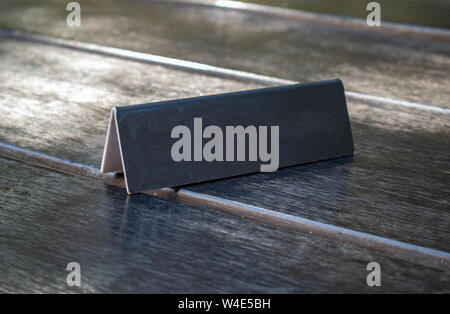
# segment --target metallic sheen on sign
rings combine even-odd
[[[354,149],[349,119],[343,85],[340,79],[320,82],[289,85],[245,91],[113,108],[111,114],[101,168],[101,172],[123,171],[126,184],[127,192],[131,194],[164,187],[171,187],[263,171],[275,171],[280,168],[345,156],[353,155]]]

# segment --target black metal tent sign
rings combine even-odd
[[[338,157],[353,155],[354,149],[343,84],[339,79],[319,82],[282,86],[214,95],[113,108],[111,113],[101,167],[102,172],[123,171],[127,192],[131,194],[164,187],[171,187],[263,171],[274,171],[278,168],[325,160]]]

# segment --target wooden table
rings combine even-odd
[[[377,30],[358,22],[286,9],[243,5],[238,9],[219,7],[215,1],[147,2],[107,5],[104,0],[82,3],[82,27],[67,28],[65,7],[58,2],[5,2],[0,5],[0,170],[0,292],[77,292],[254,293],[339,292],[385,293],[390,292],[450,292],[450,87],[450,31],[390,24]],[[341,77],[346,88],[356,152],[354,157],[289,168],[273,173],[264,173],[127,196],[120,177],[98,173],[111,106],[124,105],[330,78]],[[77,261],[82,269],[82,287],[69,287],[66,283],[66,263]],[[368,287],[366,264],[378,261],[382,270],[382,287]]]

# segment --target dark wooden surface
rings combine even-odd
[[[416,0],[381,0],[377,1],[382,9],[382,20],[387,21],[401,23],[408,23],[414,25],[422,25],[443,28],[450,28],[450,22],[446,14],[450,9],[450,3],[445,0],[434,0],[430,1]],[[305,10],[309,12],[318,12],[328,14],[347,16],[364,19],[367,15],[366,9],[368,2],[356,0],[346,0],[344,6],[342,1],[336,0],[307,1],[287,0],[276,2],[272,0],[248,0],[243,2],[271,5],[276,5],[281,7]]]
[[[1,273],[0,292],[133,292],[198,293],[229,292],[236,293],[331,292],[376,292],[365,284],[367,260],[375,260],[383,265],[383,292],[449,292],[449,278],[446,272],[395,260],[346,244],[339,244],[294,232],[269,227],[229,216],[170,202],[146,195],[127,196],[124,190],[76,177],[61,174],[10,160],[0,159],[3,178],[0,188],[1,192],[0,232],[8,237],[0,241]],[[67,262],[79,261],[82,272],[82,289],[68,287],[65,282]]]
[[[0,2],[0,27],[79,40],[221,66],[305,82],[340,77],[348,89],[371,94],[408,100],[448,107],[450,79],[448,73],[450,49],[448,35],[437,41],[421,37],[382,35],[374,29],[364,26],[354,29],[343,26],[335,27],[312,20],[262,15],[251,12],[230,10],[209,6],[202,6],[167,2],[135,1],[117,2],[113,4],[108,0],[83,1],[84,14],[81,28],[73,29],[66,26],[66,12],[59,1],[19,1]]]
[[[127,197],[122,189],[1,158],[0,209],[0,292],[369,292],[449,292],[449,272],[403,261],[351,244],[303,234],[144,195]],[[347,88],[379,96],[387,96],[448,107],[449,42],[373,33],[365,29],[358,31],[293,20],[209,7],[178,6],[138,2],[131,6],[110,6],[102,12],[99,4],[88,4],[86,24],[76,32],[77,39],[177,57],[292,79],[307,80],[340,76]],[[447,112],[419,110],[400,105],[349,100],[349,109],[357,153],[355,157],[285,169],[273,174],[257,174],[184,187],[190,190],[241,202],[333,225],[448,252],[450,248],[450,156],[450,117]],[[110,108],[115,105],[124,105],[260,87],[260,83],[225,78],[84,52],[28,41],[0,38],[0,141],[99,168]],[[58,11],[56,2],[40,7],[40,19],[16,19],[37,8],[24,2],[17,7],[5,2],[0,14],[0,27],[18,29],[71,38],[76,33],[51,15]],[[65,283],[65,265],[72,260],[81,262],[84,284],[81,290],[69,289]],[[365,285],[366,266],[369,261],[378,261],[383,267],[383,287],[375,291]],[[122,22],[110,27],[120,9]],[[145,34],[138,42],[135,37],[144,30]]]
[[[355,157],[281,170],[274,174],[259,174],[197,185],[192,190],[240,201],[395,239],[449,251],[450,212],[448,204],[449,190],[449,119],[447,115],[424,113],[408,109],[382,108],[360,103],[348,102],[357,155]],[[156,100],[250,88],[256,85],[168,69],[160,66],[102,57],[80,52],[19,41],[3,39],[0,44],[5,62],[0,65],[4,74],[2,107],[3,113],[1,141],[97,167],[100,165],[110,107]],[[27,88],[19,88],[22,81],[27,81]],[[43,75],[47,85],[41,85]]]

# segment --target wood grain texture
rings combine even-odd
[[[0,158],[0,292],[351,292],[449,292],[449,273],[402,261],[342,242],[328,240],[163,200],[148,195],[126,196],[124,190]],[[0,2],[0,27],[98,43],[303,81],[341,77],[347,89],[378,95],[449,107],[450,42],[375,33],[365,29],[355,30],[217,8],[142,2],[112,3],[101,0],[83,3],[83,28],[67,28],[65,5],[58,1],[33,2],[20,0]],[[349,107],[357,153],[355,157],[282,170],[276,173],[245,176],[185,187],[192,190],[243,202],[310,219],[450,252],[450,123],[448,115],[427,113],[405,108],[351,101]],[[0,141],[99,167],[110,109],[113,105],[125,105],[260,87],[255,83],[247,83],[51,46],[0,38]],[[375,260],[382,265],[382,287],[376,291],[365,286],[366,264]],[[78,261],[82,264],[83,289],[68,288],[65,282],[67,262]]]
[[[323,292],[449,292],[449,273],[402,262],[345,244],[336,243],[243,220],[236,218],[166,201],[146,195],[127,196],[123,190],[81,178],[61,174],[7,159],[0,159],[1,180],[0,209],[0,292],[107,292],[130,292],[203,293],[226,292],[238,293]],[[368,261],[378,261],[382,266],[382,287],[375,289],[366,286],[366,267]],[[73,260],[81,264],[82,288],[68,287],[65,282],[68,273],[64,267]]]
[[[316,23],[219,8],[158,2],[137,1],[122,3],[105,0],[83,1],[83,27],[74,29],[67,27],[65,7],[58,1],[14,1],[3,1],[0,5],[0,27],[80,40],[232,68],[304,82],[339,77],[345,82],[347,89],[377,95],[448,107],[450,80],[448,74],[450,67],[450,40],[438,41],[377,33],[368,27],[357,30],[342,28]]]
[[[406,109],[393,108],[350,102],[349,107],[357,154],[353,159],[338,160],[282,170],[274,174],[261,174],[230,179],[189,187],[194,190],[324,222],[402,241],[446,251],[450,250],[449,187],[449,118],[445,115],[420,113]],[[190,96],[196,93],[212,93],[249,88],[255,85],[173,70],[158,66],[98,56],[65,49],[37,45],[32,43],[3,40],[0,45],[4,62],[0,66],[4,75],[0,80],[3,90],[1,102],[2,114],[0,140],[11,144],[36,150],[78,162],[99,167],[103,148],[110,107],[119,104],[146,102],[159,99]]]
[[[298,216],[234,201],[182,188],[164,188],[144,192],[143,194],[159,197],[163,199],[203,209],[230,215],[274,227],[324,238],[336,242],[354,245],[400,260],[446,271],[450,270],[450,253],[390,239],[334,225],[324,223]],[[125,182],[122,174],[114,173],[103,173],[97,168],[79,163],[72,162],[67,160],[0,142],[0,156],[66,174],[80,176],[87,179],[125,189]]]
[[[450,28],[450,22],[446,14],[450,9],[450,3],[445,0],[435,0],[431,1],[413,0],[406,1],[402,0],[381,0],[377,1],[382,9],[382,21],[387,21],[399,23],[406,23],[414,25],[422,25],[441,28]],[[308,1],[286,0],[243,0],[243,2],[255,3],[307,11],[360,18],[365,20],[368,14],[367,7],[368,2],[356,0],[346,0],[345,5],[343,5],[342,1],[336,0]]]

